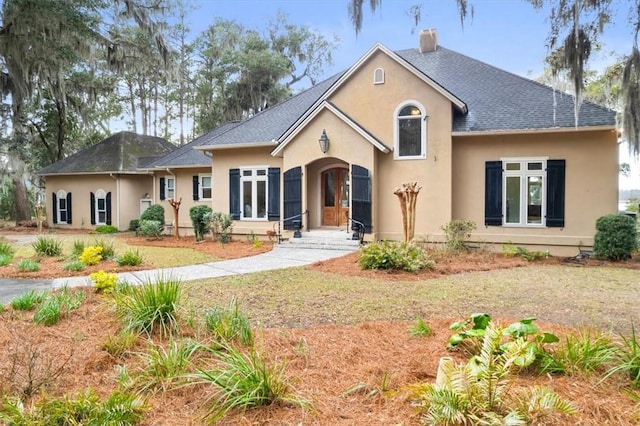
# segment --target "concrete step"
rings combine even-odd
[[[281,244],[298,249],[313,249],[332,250],[357,251],[360,245],[358,240],[353,240],[350,233],[339,231],[308,231],[306,232],[302,232],[300,238],[291,238]]]

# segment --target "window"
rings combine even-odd
[[[54,223],[61,224],[71,224],[71,194],[63,190],[59,190],[54,196],[54,213],[55,219]]]
[[[211,175],[199,175],[199,199],[212,199],[212,180]]]
[[[165,184],[164,199],[175,199],[175,178],[173,177],[165,177]]]
[[[96,224],[101,225],[107,224],[107,203],[106,194],[104,190],[100,189],[95,194],[95,212]]]
[[[395,118],[395,140],[394,157],[397,159],[415,159],[426,158],[426,118],[425,108],[417,102],[410,102],[412,103],[403,104],[396,109]]]
[[[382,68],[378,68],[374,70],[374,84],[384,84],[385,74],[384,75],[384,71]]]
[[[485,165],[485,226],[528,226],[565,227],[565,177],[566,161],[542,158],[505,158],[499,161],[488,161]]]
[[[250,169],[240,169],[240,199],[242,200],[241,219],[267,219],[267,201],[268,197],[267,190],[267,168],[254,168]]]

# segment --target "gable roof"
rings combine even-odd
[[[108,173],[120,173],[135,174],[149,162],[174,150],[175,146],[162,138],[137,134],[124,131],[115,134],[98,143],[54,163],[40,170],[37,174],[42,175],[89,173],[97,174]]]
[[[198,138],[193,145],[198,150],[209,150],[255,146],[277,146],[271,154],[276,154],[281,150],[279,145],[288,140],[290,135],[316,111],[318,107],[371,57],[378,52],[386,54],[451,101],[454,113],[452,131],[453,135],[470,135],[480,133],[541,131],[555,129],[575,129],[573,96],[557,91],[550,87],[503,70],[440,46],[435,51],[422,53],[417,49],[408,49],[394,52],[377,43],[350,68],[306,90],[239,123],[227,132],[212,131]],[[616,123],[615,111],[586,101],[581,104],[578,124],[578,128],[589,128],[614,127]],[[367,134],[367,129],[357,126]]]

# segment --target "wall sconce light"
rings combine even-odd
[[[145,193],[143,196],[144,199],[148,199],[150,197],[149,193]]]
[[[327,153],[329,148],[329,138],[327,137],[326,130],[323,129],[322,133],[319,139],[319,142],[320,148],[323,153]]]

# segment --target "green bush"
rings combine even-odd
[[[233,225],[233,216],[229,214],[226,214],[218,212],[212,212],[207,214],[206,219],[210,225],[210,229],[212,233],[214,238],[222,243],[227,243],[231,240],[231,236]]]
[[[190,208],[190,216],[195,235],[196,241],[203,241],[205,234],[209,233],[210,225],[210,221],[209,217],[212,212],[212,210],[209,206],[205,205],[198,205]]]
[[[52,257],[61,255],[62,251],[62,245],[60,241],[53,238],[40,236],[36,241],[32,243],[32,247],[38,256],[47,256]]]
[[[369,243],[362,251],[359,262],[362,269],[402,270],[412,272],[416,272],[422,270],[430,270],[436,267],[434,263],[421,248],[410,243],[401,243],[386,241]]]
[[[140,221],[158,221],[162,226],[165,224],[164,213],[165,215],[164,209],[162,205],[156,204],[149,207],[144,211],[140,217]]]
[[[4,254],[0,254],[0,266],[6,266],[10,264],[13,259],[13,255]]]
[[[119,266],[136,266],[142,264],[144,261],[143,257],[140,253],[138,249],[129,249],[121,256],[117,256],[116,260]]]
[[[635,220],[627,215],[611,214],[597,218],[596,225],[596,233],[594,243],[594,252],[596,256],[608,259],[613,261],[617,261],[630,258],[632,254],[638,248],[637,231]]]
[[[84,249],[82,253],[79,257],[79,261],[83,264],[89,266],[98,264],[102,259],[102,254],[103,250],[102,247],[96,246],[89,246]]]
[[[15,298],[11,301],[11,305],[14,310],[27,311],[34,309],[36,305],[40,304],[45,299],[47,294],[44,292],[31,290]]]
[[[109,273],[102,270],[93,273],[88,277],[94,282],[94,287],[98,293],[111,293],[116,287],[118,280],[118,276],[114,273]]]
[[[21,259],[16,266],[17,266],[18,271],[23,272],[34,272],[39,270],[40,268],[40,264],[36,261],[29,259]]]
[[[100,225],[95,228],[95,232],[99,233],[100,234],[107,234],[114,233],[118,232],[118,230],[115,226],[109,225]]]
[[[149,238],[159,238],[161,235],[163,230],[163,226],[160,221],[152,220],[140,220],[138,231],[140,235]]]
[[[476,230],[476,225],[474,221],[457,219],[451,221],[440,228],[444,231],[446,240],[447,248],[453,251],[462,251],[469,250],[466,241],[470,236],[471,231]]]
[[[64,270],[69,271],[79,271],[84,270],[85,266],[82,262],[78,260],[74,260],[65,264],[63,267]]]
[[[129,230],[132,231],[137,231],[139,227],[140,221],[140,219],[134,219],[130,221],[129,226]]]
[[[4,255],[12,258],[15,253],[15,251],[11,244],[8,243],[3,241],[0,241],[0,256]]]

